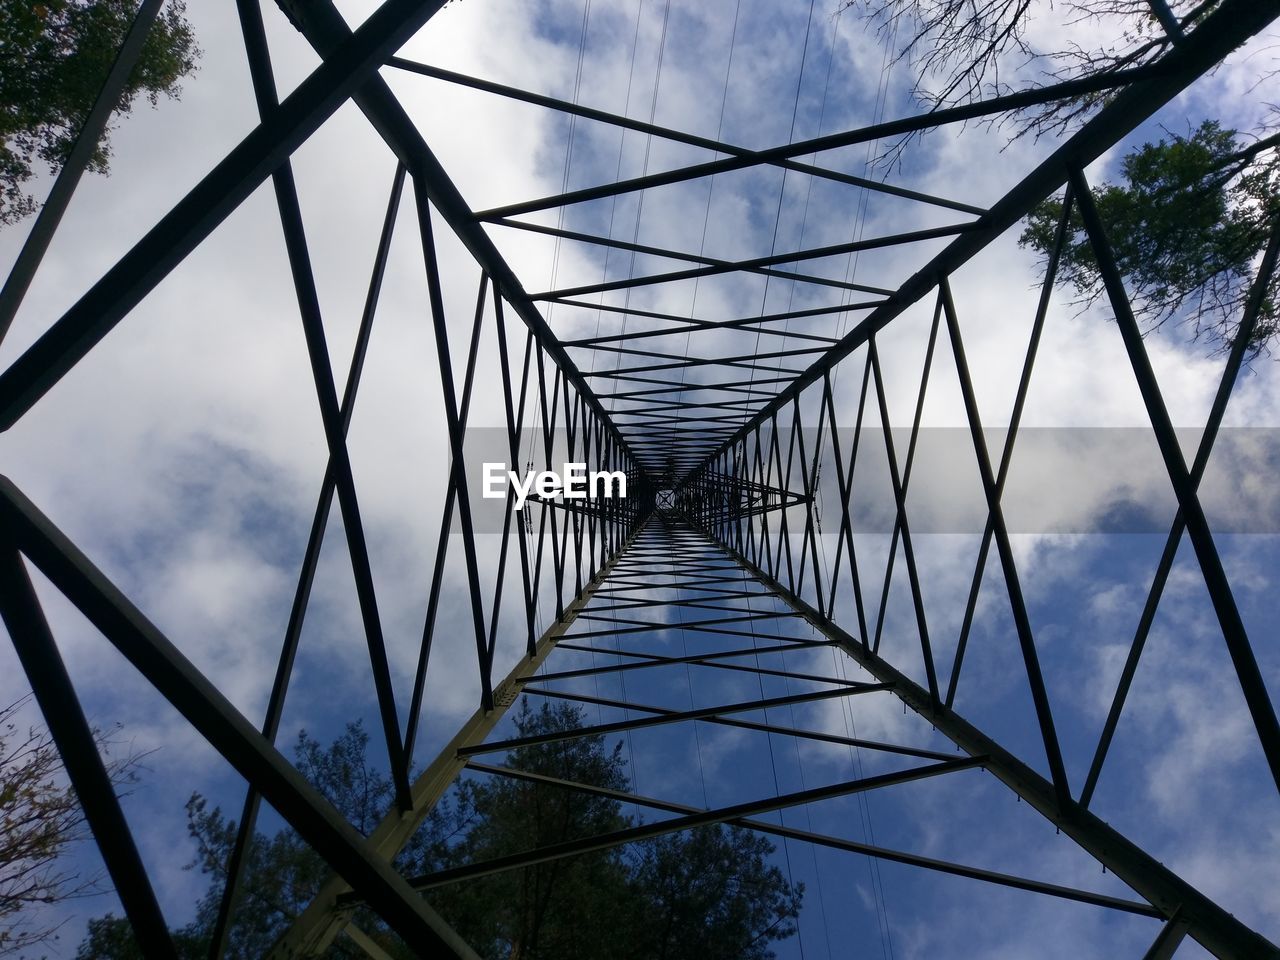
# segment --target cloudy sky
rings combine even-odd
[[[327,453],[271,189],[260,188],[0,441],[3,469],[256,724],[264,710]],[[448,5],[402,52],[405,57],[756,149],[915,113],[906,66],[889,69],[883,40],[832,3],[663,0],[466,0]],[[1093,809],[1266,936],[1280,939],[1280,803],[1263,762],[1192,552],[1183,545]],[[1059,497],[1037,517],[1035,491],[1060,473],[1049,452],[1015,457],[1010,482],[1029,512],[1014,542],[1073,786],[1081,784],[1161,548],[1173,500],[1154,463],[1135,451],[1122,483],[1059,484]],[[421,251],[408,194],[401,208],[349,441],[402,720],[407,706],[435,553],[448,458],[435,342],[427,309]],[[233,3],[191,5],[189,15],[204,53],[180,100],[138,110],[113,133],[112,175],[84,181],[0,354],[7,367],[258,122]],[[840,944],[864,934],[880,950],[880,909],[896,956],[1113,956],[1118,943],[1137,956],[1155,934],[1151,921],[1099,919],[1096,908],[1049,906],[885,864],[876,894],[864,864],[826,862],[788,956],[849,956]],[[737,173],[531,216],[532,221],[729,259],[962,222],[966,215],[767,169]],[[709,153],[385,68],[390,83],[472,208],[484,209],[709,159]],[[38,574],[36,583],[90,717],[148,753],[147,772],[125,805],[171,923],[184,923],[206,884],[191,872],[182,805],[193,788],[238,808],[242,781]],[[293,157],[338,390],[344,385],[396,160],[353,104],[344,105]],[[881,843],[1099,890],[1120,887],[998,787],[902,790],[869,804]],[[1023,423],[1033,428],[1125,428],[1123,446],[1155,451],[1117,330],[1101,308],[1080,312],[1060,290],[1049,316]],[[358,716],[372,729],[377,715],[340,519],[334,511],[279,740],[286,744],[304,727],[324,740]],[[1011,230],[951,280],[985,424],[1006,423],[1036,300],[1037,263]],[[921,455],[911,509],[944,517],[916,546],[931,637],[940,662],[950,661],[977,548],[977,530],[944,522],[955,503],[974,494],[972,461]],[[1044,769],[1000,577],[988,570],[956,708],[1034,766]],[[1057,144],[973,126],[935,131],[916,143],[890,181],[977,206],[989,205]],[[1126,148],[1211,118],[1247,130],[1265,114],[1267,97],[1252,84],[1274,55],[1274,35],[1239,51],[1089,169],[1094,183],[1111,178]],[[460,547],[454,542],[416,761],[427,762],[476,703],[477,681]],[[1218,543],[1270,690],[1280,686],[1274,523],[1254,534],[1227,505]],[[490,234],[531,293],[671,269],[672,263],[491,226]],[[800,285],[738,277],[614,295],[605,303],[725,319],[831,302]],[[1194,444],[1220,376],[1223,357],[1171,327],[1146,341],[1173,418]],[[881,335],[891,426],[910,424],[932,305],[922,302]],[[442,225],[438,237],[453,364],[462,369],[480,273]],[[1242,376],[1225,421],[1234,427],[1280,427],[1280,378],[1266,357]],[[820,264],[829,274],[892,290],[946,241]],[[1253,482],[1251,510],[1269,507],[1274,447],[1262,440],[1212,464],[1208,478],[1226,493]],[[282,96],[315,69],[316,55],[272,4],[263,10]],[[897,566],[885,613],[885,656],[920,676],[910,596]],[[922,418],[931,429],[966,425],[950,350],[940,342]],[[488,428],[504,423],[493,336],[481,350],[470,422]],[[620,330],[617,315],[557,306],[546,315],[562,340]],[[504,591],[496,673],[503,676],[525,644],[513,577]],[[859,730],[935,743],[887,705],[866,707]],[[859,350],[836,369],[840,424],[851,425],[865,355]],[[825,154],[820,162],[849,173],[880,175],[873,144]],[[848,777],[848,755],[794,753],[800,777]],[[113,908],[109,897],[74,904],[58,955],[72,956],[85,918]],[[873,526],[859,537],[859,563],[882,579],[889,537]],[[1145,532],[1096,533],[1118,503],[1142,505]],[[723,743],[726,788],[748,798],[759,785],[733,775],[736,744]],[[6,646],[0,694],[16,700],[26,683]],[[694,351],[752,350],[755,337],[729,335]],[[656,739],[651,755],[631,757],[636,775],[678,746]],[[485,583],[492,583],[498,538],[480,538]],[[794,329],[844,333],[857,313]],[[11,263],[25,231],[0,233],[0,257]],[[885,478],[870,470],[858,496],[883,497]],[[353,26],[375,5],[345,1],[338,6]],[[508,314],[512,355],[523,359],[524,329]],[[1063,26],[1044,20],[1029,39],[1049,43]],[[555,616],[544,581],[539,628]],[[576,350],[585,372],[610,361]],[[830,519],[822,548],[835,557]],[[1178,957],[1204,955],[1189,941]]]

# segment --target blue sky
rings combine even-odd
[[[0,438],[3,468],[256,723],[261,717],[325,460],[322,434],[270,191],[260,189],[20,424]],[[581,0],[526,3],[464,0],[448,7],[402,52],[447,67],[751,147],[763,147],[867,123],[876,113],[884,52],[878,38],[829,3],[671,2],[663,47],[664,1],[591,0],[580,76]],[[1094,810],[1266,935],[1280,939],[1280,804],[1256,746],[1194,559],[1184,544],[1098,794]],[[403,716],[434,553],[447,458],[419,247],[404,203],[350,442]],[[181,102],[139,111],[114,133],[113,176],[85,181],[0,359],[9,364],[257,121],[232,5],[190,5],[204,57]],[[1073,785],[1081,781],[1164,537],[1022,533],[1014,541]],[[569,211],[564,226],[729,258],[841,240],[953,223],[963,214],[821,184],[768,169],[680,185]],[[388,70],[385,75],[475,209],[707,159],[707,153],[582,121],[573,127],[546,111]],[[102,726],[120,722],[151,768],[125,804],[171,923],[185,922],[205,883],[189,872],[182,803],[195,788],[237,809],[240,780],[43,581],[38,585],[89,714]],[[1148,920],[1100,920],[1097,908],[1034,904],[1036,898],[886,864],[880,868],[895,956],[1138,956],[1155,932]],[[339,390],[343,382],[395,161],[352,105],[345,106],[296,154],[295,163]],[[1108,890],[1115,882],[989,778],[973,776],[949,786],[914,784],[868,799],[878,840],[886,845]],[[1051,311],[1024,423],[1038,427],[1147,427],[1118,334],[1101,308],[1080,313],[1061,292]],[[377,716],[339,521],[331,522],[280,741],[305,728],[325,740],[351,718]],[[1015,228],[952,278],[985,423],[1006,423],[1037,292],[1035,257],[1017,247]],[[956,708],[1040,770],[1044,769],[998,570],[990,565]],[[983,206],[1055,147],[973,127],[931,133],[912,149],[891,182]],[[792,870],[810,885],[801,938],[782,955],[849,956],[848,942],[879,943],[866,861],[791,845]],[[1264,114],[1264,96],[1249,88],[1269,50],[1265,37],[1156,115],[1089,170],[1094,183],[1107,179],[1126,148],[1214,115],[1243,128]],[[453,563],[416,759],[428,760],[477,701],[460,562]],[[1270,689],[1280,688],[1275,535],[1225,535],[1218,542]],[[531,292],[671,267],[494,227],[490,232]],[[927,614],[940,662],[949,662],[978,537],[932,534],[917,543]],[[727,316],[828,302],[807,289],[735,279],[633,294],[630,305]],[[1202,425],[1223,361],[1173,327],[1147,341],[1176,425]],[[893,426],[909,424],[932,304],[918,304],[880,337]],[[456,240],[441,230],[441,258],[455,365],[462,358],[479,276]],[[1226,419],[1232,426],[1280,426],[1280,381],[1269,358],[1242,377]],[[282,92],[307,75],[317,60],[271,4],[264,12]],[[910,599],[899,564],[886,613],[886,656],[918,676]],[[950,351],[941,344],[924,406],[927,427],[964,426]],[[856,281],[893,288],[946,241],[906,253],[866,254],[856,261]],[[847,776],[848,756],[778,744],[779,778]],[[744,799],[772,786],[747,777],[760,746],[724,741],[720,785]],[[860,730],[937,742],[885,696],[858,720]],[[502,424],[495,349],[483,351],[472,423]],[[632,762],[646,789],[667,755],[688,760],[688,735],[646,740]],[[496,674],[504,674],[524,647],[512,581],[507,584]],[[557,308],[552,325],[563,338],[618,328],[612,316]],[[842,425],[851,422],[864,354],[857,352],[835,374]],[[113,908],[107,897],[73,904],[58,956],[72,956],[84,919]],[[884,81],[884,116],[914,113],[903,66]],[[1084,523],[1115,500],[1102,483],[1068,506]],[[882,577],[887,536],[861,536],[858,562]],[[802,814],[837,831],[862,814],[836,804]],[[869,152],[857,146],[821,160],[861,175]],[[916,498],[946,495],[947,476],[919,475]],[[6,646],[3,693],[17,696],[24,682]],[[1157,476],[1124,493],[1143,502],[1165,495]],[[671,766],[673,796],[696,787],[680,764]],[[0,258],[16,257],[22,231],[0,234]],[[491,576],[498,538],[482,538],[482,565]],[[353,24],[373,5],[346,1],[338,5]],[[1037,463],[1015,460],[1011,479],[1036,476]],[[723,350],[751,349],[751,338],[727,337]],[[509,315],[512,349],[523,349],[523,332]],[[855,265],[843,260],[820,266],[841,277]],[[844,722],[814,709],[813,723]],[[1178,958],[1204,955],[1188,941]]]

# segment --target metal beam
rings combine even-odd
[[[418,890],[519,868],[656,837],[688,829],[722,823],[756,814],[905,783],[979,767],[984,761],[979,757],[966,757],[794,792],[705,811],[701,811],[667,820],[647,823],[601,835],[572,840],[521,853],[439,871],[408,881]]]
[[[530,330],[546,352],[624,447],[625,443],[585,379],[528,296],[517,277],[478,222],[462,196],[385,81],[375,74],[353,93],[353,99],[398,158],[407,166],[417,182],[423,184],[433,205]],[[294,24],[326,62],[344,49],[350,38],[366,29],[363,24],[354,35],[330,0],[295,0]]]
[[[837,644],[860,666],[889,687],[908,706],[969,755],[984,757],[984,767],[1168,918],[1181,908],[1191,937],[1217,956],[1280,959],[1280,950],[1092,813],[1072,802],[1062,806],[1053,784],[950,708],[937,702],[928,691],[866,648],[863,644],[730,546],[719,544],[751,574],[772,588],[779,598],[809,621],[816,631]]]
[[[952,875],[1144,916],[1161,917],[1160,912],[1146,903],[1030,879],[814,832],[767,821],[743,817],[727,821],[727,825],[749,829],[756,832],[805,842]],[[701,812],[697,807],[618,790],[613,790],[504,766],[496,766],[472,762],[468,766],[469,771],[478,772],[587,793],[649,808],[684,814]]]
[[[0,430],[7,430],[69,371],[337,110],[363,82],[444,5],[445,0],[387,0],[354,32],[332,47],[323,61],[278,108],[219,163],[112,268],[0,376]]]
[[[6,478],[0,476],[0,520],[12,538],[12,542],[186,720],[248,781],[257,785],[266,800],[405,941],[442,956],[475,960],[476,954],[407,886],[404,880],[329,803],[182,654],[73,543]]]
[[[632,530],[617,551],[584,587],[583,592],[565,608],[563,617],[554,622],[539,638],[532,653],[515,666],[507,677],[494,687],[495,709],[476,711],[414,781],[411,788],[413,804],[408,812],[392,810],[369,836],[369,844],[389,863],[409,841],[450,785],[463,770],[467,762],[460,752],[468,746],[482,742],[496,727],[518,695],[518,680],[524,672],[537,669],[610,577],[627,548],[640,531]],[[322,954],[350,921],[353,910],[342,905],[342,900],[353,888],[336,872],[324,882],[318,894],[294,922],[268,955],[268,960],[291,960],[295,957]]]
[[[903,283],[883,306],[876,308],[840,341],[728,438],[707,462],[773,416],[886,325],[932,291],[942,277],[952,274],[1025,216],[1038,203],[1066,183],[1071,169],[1086,167],[1233,51],[1280,16],[1280,4],[1273,0],[1223,0],[1185,42],[1160,61],[1157,67],[1118,91],[1113,99],[1076,133],[996,203],[965,232]]]

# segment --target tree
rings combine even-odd
[[[285,827],[269,837],[256,833],[248,849],[235,921],[229,932],[226,956],[250,959],[265,956],[276,940],[316,894],[327,874],[327,864],[291,830]],[[367,834],[390,805],[392,790],[389,781],[366,762],[368,735],[358,723],[350,725],[326,748],[302,730],[294,746],[295,764],[353,826]],[[172,934],[182,960],[205,960],[226,879],[226,866],[236,837],[236,824],[196,792],[187,802],[188,831],[197,848],[194,860],[186,866],[208,875],[212,881],[191,923]],[[125,918],[109,915],[92,920],[76,960],[145,960]],[[354,960],[365,955],[339,942],[329,956]]]
[[[802,895],[769,860],[774,847],[766,838],[734,828],[710,827],[623,848],[610,849],[429,889],[428,901],[483,957],[535,960],[768,960],[770,944],[794,933]],[[616,798],[503,777],[463,781],[438,805],[396,861],[404,875],[418,875],[566,840],[620,829],[631,823]],[[268,838],[258,835],[250,847],[242,901],[230,934],[228,957],[262,957],[314,895],[327,872],[323,861],[287,828]],[[364,758],[369,736],[355,723],[327,749],[303,732],[294,748],[299,767],[357,828],[368,833],[393,800],[390,783]],[[187,805],[189,829],[198,846],[193,866],[214,879],[191,924],[174,934],[182,960],[205,957],[236,825],[196,794]],[[617,791],[630,786],[619,747],[608,750],[601,735],[578,737],[514,749],[505,762],[513,768]],[[108,916],[92,921],[77,960],[142,960],[124,919]],[[578,708],[562,705],[532,710],[524,703],[514,719],[519,737],[580,729]],[[354,921],[394,958],[416,957],[369,911],[360,911]],[[365,956],[340,938],[326,956],[344,958]]]
[[[788,884],[780,870],[767,862],[774,849],[767,839],[742,829],[714,826],[666,836],[657,840],[554,861],[428,891],[431,904],[486,958],[592,960],[759,960],[773,956],[768,944],[793,935],[803,891]],[[444,802],[428,823],[421,865],[427,873],[631,826],[618,799],[504,777],[463,781],[453,800]],[[515,748],[504,764],[518,770],[618,791],[629,788],[620,744],[607,751],[602,735],[594,735]],[[518,737],[573,730],[582,726],[578,708],[563,704],[531,710],[525,701],[515,719]]]
[[[843,7],[874,24],[892,51],[895,63],[906,63],[912,72],[912,94],[932,108],[953,106],[1009,93],[1016,89],[1112,75],[1146,66],[1159,60],[1221,5],[1222,0],[899,0],[844,0]],[[1102,89],[1014,111],[1016,135],[1065,134],[1113,99],[1116,89]],[[1047,33],[1059,47],[1046,49],[1033,45],[1028,38],[1032,25],[1047,18],[1054,10],[1058,13]],[[1276,74],[1269,69],[1258,76],[1258,86]]]
[[[1149,331],[1171,320],[1187,319],[1195,336],[1228,346],[1233,343],[1259,258],[1280,215],[1280,159],[1273,154],[1259,162],[1255,145],[1244,146],[1235,131],[1222,129],[1215,121],[1206,121],[1188,136],[1174,136],[1140,147],[1122,159],[1120,184],[1107,183],[1093,193],[1119,269],[1125,277],[1136,318]],[[1058,265],[1062,278],[1074,287],[1083,306],[1103,296],[1103,282],[1077,206],[1068,222],[1068,238]],[[1019,242],[1048,258],[1062,213],[1062,200],[1053,197],[1034,208]],[[1249,346],[1256,355],[1280,330],[1280,278],[1272,276]]]
[[[38,204],[24,189],[38,161],[44,161],[52,172],[60,168],[68,155],[131,24],[139,3],[131,0],[0,0],[0,224],[12,224],[33,212]],[[116,107],[116,116],[127,115],[140,95],[154,106],[162,95],[176,99],[180,94],[179,80],[193,72],[200,54],[180,0],[168,0],[152,26],[138,60]],[[89,164],[92,170],[105,174],[110,164],[109,131],[104,134]]]
[[[1172,321],[1187,323],[1194,337],[1224,348],[1232,344],[1258,260],[1280,213],[1280,109],[1274,105],[1251,132],[1228,129],[1208,118],[1184,135],[1173,134],[1134,150],[1121,161],[1121,182],[1104,184],[1095,198],[1140,323],[1149,331]],[[844,5],[875,23],[897,59],[912,69],[912,94],[934,110],[1011,92],[1010,74],[1017,74],[1021,87],[1112,75],[1156,62],[1222,4],[1217,0],[1058,0],[1057,49],[1036,48],[1028,39],[1030,26],[1055,5],[1047,0],[852,0]],[[1114,97],[1117,86],[989,117],[988,123],[1013,123],[1012,137],[1067,134]],[[1084,306],[1096,301],[1104,291],[1097,264],[1076,212],[1060,269]],[[1034,209],[1019,242],[1047,257],[1061,213],[1061,201],[1052,198]],[[1249,345],[1255,355],[1280,332],[1277,316],[1277,279],[1273,277]],[[899,161],[910,137],[894,141],[880,159],[889,164]],[[1091,46],[1070,39],[1073,27],[1086,27]],[[1276,70],[1261,70],[1255,88],[1275,76]]]
[[[61,758],[47,729],[38,726],[22,729],[15,718],[30,699],[30,694],[0,710],[0,955],[12,954],[55,939],[60,924],[29,908],[102,892],[102,875],[84,875],[65,858],[71,847],[89,835],[85,819],[73,789],[65,782]],[[121,787],[134,783],[140,757],[130,754],[111,758],[116,741],[98,731],[99,747],[108,755],[107,770],[114,784]]]
[[[803,887],[790,888],[779,868],[766,863],[775,848],[766,838],[744,829],[712,827],[666,836],[638,848],[631,886],[644,894],[648,914],[632,933],[630,955],[636,960],[764,960],[773,956],[769,943],[793,936]]]
[[[591,957],[616,929],[629,892],[627,870],[620,850],[610,849],[430,890],[428,900],[483,957],[533,958],[551,956],[572,960]],[[425,826],[421,851],[414,859],[413,873],[421,874],[623,828],[629,824],[616,800],[504,777],[465,781],[433,811]],[[521,770],[621,791],[628,787],[620,744],[608,751],[601,735],[520,747],[512,751],[505,765]],[[582,725],[578,709],[564,705],[531,711],[526,700],[515,718],[517,737],[573,730]]]

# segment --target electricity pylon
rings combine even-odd
[[[396,53],[444,4],[388,0],[353,31],[328,0],[282,0],[280,6],[322,61],[282,102],[277,97],[261,10],[253,0],[237,0],[261,122],[0,376],[0,423],[11,428],[259,187],[272,182],[329,455],[265,717],[245,717],[14,483],[1,481],[0,609],[144,954],[175,956],[168,926],[28,572],[36,568],[249,783],[214,939],[215,956],[224,950],[261,801],[266,801],[333,869],[321,892],[276,946],[273,957],[319,956],[338,935],[383,956],[351,917],[365,905],[422,956],[475,956],[420,895],[433,887],[714,824],[732,824],[777,838],[1158,920],[1149,957],[1170,957],[1187,935],[1219,957],[1280,957],[1277,948],[1096,815],[1090,807],[1179,543],[1191,543],[1265,761],[1280,787],[1280,727],[1197,491],[1274,268],[1280,236],[1274,229],[1194,461],[1184,458],[1083,170],[1280,13],[1276,2],[1224,0],[1154,63],[756,150],[403,59]],[[1071,783],[1001,498],[1070,215],[1079,213],[1179,507],[1085,782]],[[933,305],[923,384],[939,341],[950,347],[987,517],[953,663],[939,664],[930,640],[907,501],[924,391],[904,450],[884,431],[893,510],[888,574],[904,567],[915,616],[912,665],[894,664],[866,571],[859,571],[852,500],[865,411],[890,423],[877,336],[918,302]],[[442,392],[436,418],[452,456],[416,669],[404,678],[390,665],[347,438],[396,226],[407,201],[422,246],[427,315]],[[737,171],[770,168],[949,212],[949,225],[734,261],[548,225],[527,216]],[[707,161],[486,210],[472,210],[380,70],[402,71],[710,152]],[[368,838],[347,824],[274,745],[335,500],[353,575],[396,805]],[[876,772],[734,798],[703,783],[703,803],[576,783],[492,762],[522,742],[503,727],[504,713],[519,696],[577,702],[597,721],[538,741],[584,735],[655,736],[675,760],[704,757],[697,731],[734,733],[762,754],[774,740],[873,754]],[[920,781],[994,777],[1133,891],[1125,897],[967,865],[774,820],[772,814]],[[397,163],[348,379],[338,394],[290,157],[348,100],[365,115]],[[1103,92],[1107,105],[986,209],[801,161],[801,157]],[[426,876],[402,877],[392,861],[460,775],[513,778],[610,797],[637,809],[627,828]],[[992,450],[981,420],[949,278],[1047,197],[1065,188],[1063,211],[1002,448]],[[994,551],[1043,757],[1020,757],[954,706],[980,585]],[[508,499],[500,531],[477,529],[471,415],[484,388],[500,391],[503,455],[551,468],[560,458],[627,473],[630,496],[614,501],[537,500],[517,515]],[[812,284],[831,293],[830,304],[757,316],[678,316],[597,297],[695,280],[762,276]],[[683,264],[678,268],[531,293],[491,237],[502,229]],[[446,612],[473,634],[479,699],[474,713],[420,773],[414,765],[435,640]],[[92,150],[67,164],[0,297],[8,329]],[[946,242],[893,290],[831,277],[813,264],[829,256]],[[437,242],[448,231],[476,264],[475,314],[448,315]],[[891,697],[917,716],[922,736],[874,740],[832,723]],[[561,339],[548,319],[551,310],[608,312],[627,322],[620,332]],[[139,48],[127,41],[84,136],[96,141]],[[686,703],[659,700],[660,676],[686,678]],[[834,381],[851,369],[860,401],[850,405]],[[512,644],[520,651],[509,675],[494,676]],[[159,4],[146,3],[134,29],[145,32]],[[397,681],[412,689],[403,721]],[[481,541],[497,533],[496,559]],[[852,323],[831,337],[833,319]]]

